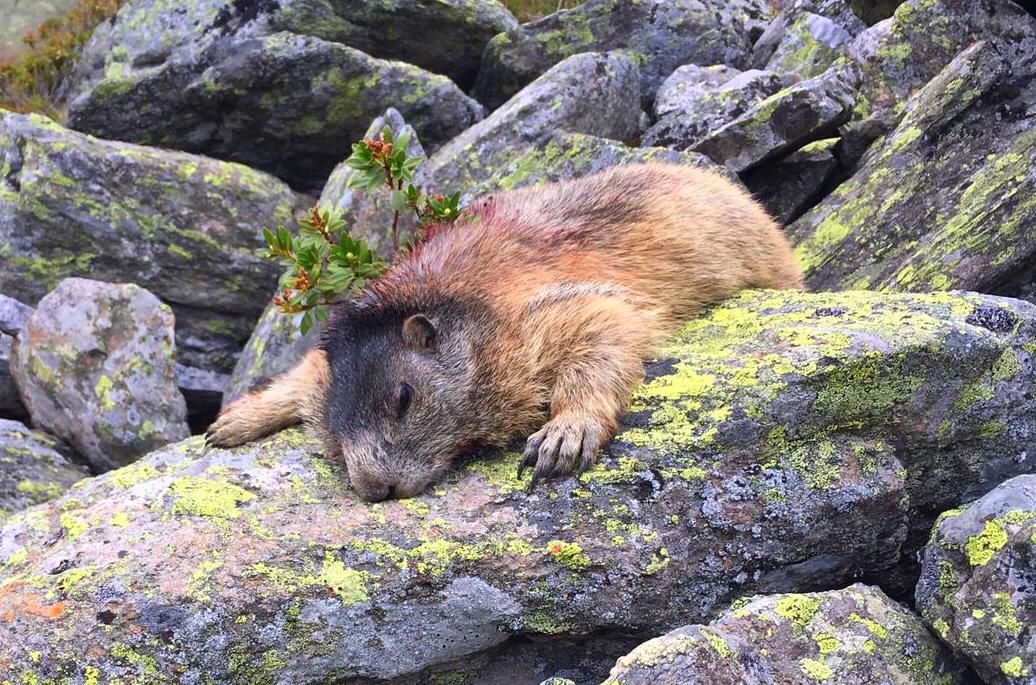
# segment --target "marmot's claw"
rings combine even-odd
[[[530,490],[540,481],[583,472],[594,462],[597,451],[607,435],[606,430],[599,422],[577,416],[560,415],[550,420],[538,431],[528,438],[519,470],[520,476],[528,466],[534,466]]]

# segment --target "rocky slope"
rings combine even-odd
[[[28,685],[173,684],[611,685],[639,683],[1036,683],[1032,458],[1036,445],[1036,301],[1032,156],[1036,116],[1036,20],[1011,0],[677,0],[593,0],[521,25],[498,0],[347,2],[336,0],[130,0],[89,39],[70,83],[67,127],[38,116],[0,112],[0,419],[0,451],[0,683]],[[707,167],[748,188],[786,228],[813,293],[747,292],[689,322],[655,361],[597,468],[527,493],[513,452],[474,454],[418,499],[367,505],[350,493],[342,472],[295,429],[237,450],[205,450],[197,437],[219,407],[285,370],[317,339],[269,305],[278,269],[259,255],[263,229],[286,225],[314,199],[342,210],[353,230],[388,257],[389,197],[349,190],[348,146],[386,126],[413,132],[410,154],[427,159],[415,181],[427,191],[479,196],[654,160]]]
[[[788,294],[765,292],[745,294],[686,327],[637,392],[632,411],[601,464],[580,478],[545,486],[529,495],[516,477],[517,454],[485,455],[455,470],[444,483],[414,500],[367,506],[348,491],[338,465],[322,458],[293,430],[251,447],[204,452],[198,438],[170,446],[126,468],[82,484],[66,497],[13,517],[0,532],[6,591],[1,596],[0,652],[9,654],[12,671],[46,679],[93,669],[107,678],[163,673],[167,682],[320,682],[329,678],[401,679],[497,648],[511,637],[560,634],[577,636],[607,630],[659,633],[671,625],[703,620],[745,593],[839,587],[857,577],[888,579],[903,558],[912,558],[938,512],[1027,468],[1015,458],[1030,442],[1036,426],[1036,404],[1024,398],[1036,372],[1028,350],[1036,339],[1036,308],[1019,302],[973,295]]]

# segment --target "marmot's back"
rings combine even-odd
[[[781,229],[743,188],[709,170],[669,164],[647,164],[618,167],[587,178],[497,195],[487,200],[492,223],[507,227],[495,236],[505,244],[509,230],[523,245],[515,250],[537,263],[525,265],[524,272],[544,270],[547,280],[618,284],[682,319],[706,304],[728,297],[745,288],[802,288],[802,275]],[[500,241],[497,263],[521,260],[517,254],[509,256]]]

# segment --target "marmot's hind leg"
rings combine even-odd
[[[313,398],[327,392],[329,372],[325,352],[319,348],[310,351],[294,369],[278,377],[266,389],[246,395],[229,405],[206,432],[206,444],[217,447],[233,447],[255,440],[297,423],[305,418],[305,410],[314,405]]]

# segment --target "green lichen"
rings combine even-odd
[[[552,560],[576,572],[583,571],[591,565],[590,559],[584,554],[580,545],[576,543],[571,543],[560,540],[552,540],[545,546],[544,551]]]
[[[71,513],[65,512],[60,515],[59,522],[66,538],[70,541],[74,541],[87,531],[89,527],[88,523]]]
[[[534,612],[523,617],[522,622],[525,629],[531,632],[550,635],[555,635],[568,633],[574,628],[574,624],[570,621],[558,619],[546,612]]]
[[[813,680],[822,681],[830,679],[835,674],[830,666],[821,661],[807,658],[800,661],[800,667],[801,671]]]
[[[1016,656],[1006,661],[1001,663],[1000,668],[1003,673],[1008,676],[1018,678],[1029,676],[1030,670],[1024,667],[1021,657]]]
[[[238,504],[256,499],[255,495],[234,484],[224,481],[192,476],[185,476],[174,481],[170,487],[170,491],[174,498],[172,514],[183,514],[223,519],[237,518],[241,513]]]
[[[818,610],[820,604],[818,600],[804,595],[794,594],[781,597],[776,603],[775,610],[777,614],[789,620],[794,624],[801,627],[808,625]]]
[[[1008,537],[1005,527],[1005,523],[1001,518],[985,522],[982,532],[970,537],[965,545],[965,552],[971,565],[975,567],[987,564],[1008,541]]]

